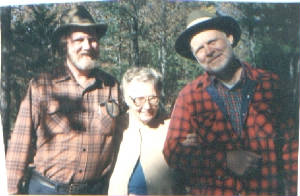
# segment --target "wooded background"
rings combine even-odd
[[[282,87],[288,95],[288,99],[283,101],[285,114],[293,117],[299,123],[299,73],[300,67],[299,50],[300,4],[290,3],[282,3],[278,4],[264,3],[210,2],[165,0],[118,0],[120,1],[75,3],[84,5],[90,12],[97,22],[104,22],[109,24],[107,35],[100,40],[100,62],[103,69],[112,74],[119,80],[126,69],[132,66],[144,66],[153,67],[162,72],[164,79],[164,90],[163,99],[166,109],[170,112],[179,91],[187,83],[203,72],[197,63],[180,57],[174,50],[174,44],[177,37],[186,28],[186,17],[193,9],[203,9],[213,12],[217,11],[222,14],[234,17],[239,23],[242,29],[242,37],[238,45],[234,50],[241,60],[249,62],[253,66],[272,71],[278,74],[282,81]],[[52,33],[57,25],[57,16],[64,10],[74,4],[46,4],[23,6],[5,7],[1,8],[1,36],[2,40],[1,67],[1,80],[0,103],[4,138],[6,142],[13,127],[20,103],[26,92],[29,80],[33,77],[58,65],[52,53],[51,42]]]

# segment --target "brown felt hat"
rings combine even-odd
[[[80,6],[73,6],[72,8],[65,10],[60,18],[58,26],[55,30],[53,34],[53,39],[54,45],[59,39],[61,35],[72,28],[77,29],[87,30],[88,29],[95,29],[97,34],[99,38],[103,36],[106,33],[107,29],[107,24],[100,24],[96,23],[91,15],[84,7],[79,5]]]
[[[232,34],[234,39],[232,47],[235,47],[240,39],[241,31],[239,26],[236,20],[231,17],[227,16],[220,16],[216,14],[212,14],[201,10],[195,10],[188,16],[187,23],[187,27],[179,36],[175,43],[175,48],[176,52],[182,56],[190,59],[195,60],[195,58],[190,48],[190,42],[193,36],[202,31],[207,30],[211,30],[213,29],[222,31],[228,34]]]

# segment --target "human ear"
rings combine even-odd
[[[123,94],[124,100],[128,107],[129,106],[131,105],[131,101],[132,101],[127,93],[124,92]]]
[[[229,34],[228,33],[227,38],[232,46],[233,43],[234,41],[233,35]]]

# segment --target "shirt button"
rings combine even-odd
[[[82,173],[83,170],[81,169],[80,168],[79,173]]]
[[[83,148],[82,151],[85,152],[86,150],[86,148]]]
[[[247,96],[247,99],[251,98],[250,97],[249,93]]]

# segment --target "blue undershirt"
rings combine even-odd
[[[140,160],[138,160],[138,161],[133,172],[128,185],[128,193],[130,194],[143,195],[147,195],[147,189],[146,182],[142,167],[140,163]]]

